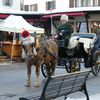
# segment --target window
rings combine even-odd
[[[91,6],[91,0],[87,0],[87,7]]]
[[[24,0],[20,0],[20,10],[24,10]]]
[[[12,6],[13,2],[13,0],[4,0],[2,1],[5,6]]]
[[[25,5],[24,8],[25,11],[29,11],[29,6],[27,5]]]
[[[98,0],[93,0],[93,6],[98,6]]]
[[[86,22],[81,22],[80,27],[79,33],[80,32],[87,32],[87,27]]]
[[[51,2],[46,2],[46,10],[55,9],[55,1],[49,1]]]
[[[74,7],[74,0],[69,0],[69,4],[70,8]]]
[[[36,4],[32,4],[34,5],[30,5],[30,11],[38,11],[38,5]]]
[[[91,6],[91,0],[82,0],[81,3],[82,8],[83,7],[87,7]]]
[[[84,7],[86,7],[86,1],[88,0],[82,0],[81,2],[81,6]]]
[[[75,0],[74,2],[74,6],[77,7],[87,7],[92,6],[92,0]],[[98,0],[95,0],[95,1],[94,5],[95,3],[96,5]]]
[[[80,7],[81,5],[81,0],[75,0],[75,7]]]

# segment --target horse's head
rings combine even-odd
[[[31,44],[22,44],[22,46],[25,52],[27,57],[33,57],[37,55],[34,44],[33,43]]]

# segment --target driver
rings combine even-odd
[[[69,39],[71,35],[72,31],[73,33],[72,26],[72,25],[68,23],[68,16],[66,14],[62,14],[62,15],[60,19],[61,23],[58,27],[57,32],[58,36],[57,39],[60,40],[65,39],[65,45],[68,46]]]
[[[64,58],[66,57],[66,48],[64,48],[68,46],[68,45],[71,34],[73,32],[72,27],[72,25],[68,23],[68,16],[66,14],[62,14],[62,15],[60,19],[61,24],[58,26],[57,32],[58,36],[57,35],[57,40],[64,40],[65,45],[63,46],[65,47],[59,47],[59,49],[58,56]]]

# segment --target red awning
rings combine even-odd
[[[4,19],[8,17],[10,15],[8,14],[0,14],[0,19]]]
[[[84,16],[86,14],[83,12],[64,12],[64,13],[52,14],[52,17],[58,17],[62,15],[63,14],[65,14],[69,16]],[[42,18],[50,18],[51,16],[51,14],[47,14],[47,15],[42,16]]]

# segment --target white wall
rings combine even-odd
[[[37,13],[49,13],[52,12],[50,10],[46,11],[46,2],[51,1],[53,0],[24,0],[24,4],[26,5],[27,3],[27,5],[38,4],[38,9]],[[69,0],[55,0],[56,2],[56,8],[57,9],[53,10],[52,11],[53,12],[66,11],[69,7]],[[20,0],[13,0],[13,2],[12,6],[4,6],[2,2],[4,0],[1,0],[0,3],[0,8],[5,9],[7,9],[7,11],[10,10],[15,10],[19,11],[20,9]]]
[[[50,13],[50,11],[46,11],[46,2],[51,1],[53,0],[25,0],[24,1],[25,5],[29,4],[28,5],[34,4],[38,4],[38,12],[49,13]],[[56,2],[56,9],[52,11],[55,12],[62,11],[66,11],[67,8],[69,8],[69,0],[55,0]],[[30,1],[30,3],[28,2]]]

